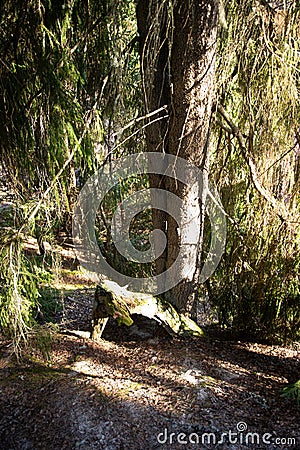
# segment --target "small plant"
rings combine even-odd
[[[56,313],[62,310],[62,302],[61,297],[58,290],[54,288],[50,287],[46,287],[40,290],[40,294],[36,308],[35,313],[36,311],[36,319],[40,322],[48,322],[52,321]]]
[[[300,380],[298,380],[298,381],[292,384],[288,384],[288,385],[284,387],[282,392],[281,397],[285,397],[290,399],[294,399],[299,407],[300,405]]]
[[[1,275],[0,294],[0,329],[7,335],[13,338],[17,350],[21,341],[26,341],[26,336],[33,323],[32,312],[38,301],[39,294],[37,278],[33,275],[32,268],[29,261],[25,258],[22,252],[22,243],[17,239],[13,239],[0,247],[0,264],[2,271]]]
[[[43,359],[47,362],[52,363],[52,346],[55,336],[58,331],[58,326],[52,323],[46,323],[48,324],[40,325],[36,324],[31,330],[27,344],[28,344],[30,349],[36,349],[41,355]]]

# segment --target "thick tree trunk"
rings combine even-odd
[[[215,62],[217,31],[218,4],[216,0],[204,1],[195,0],[188,2],[175,2],[174,11],[174,36],[172,46],[171,68],[173,88],[169,136],[169,153],[179,156],[191,162],[201,169],[203,173],[203,186],[195,187],[191,189],[177,183],[174,179],[169,179],[167,185],[168,189],[184,200],[185,207],[181,211],[181,222],[183,226],[178,236],[177,224],[169,218],[167,227],[168,235],[167,268],[172,264],[180,246],[180,242],[184,235],[189,235],[191,244],[185,246],[185,256],[182,260],[181,272],[186,273],[189,269],[189,275],[169,292],[168,298],[179,310],[190,312],[194,303],[197,299],[200,258],[202,247],[206,194],[209,164],[209,129],[214,88]],[[198,224],[198,229],[190,229],[189,224],[196,216]]]
[[[203,187],[207,185],[209,158],[208,146],[209,128],[214,88],[215,61],[218,11],[218,0],[202,0],[174,1],[171,15],[167,10],[166,2],[140,0],[137,9],[138,26],[141,40],[140,45],[142,75],[145,95],[145,104],[148,112],[157,109],[167,102],[170,119],[157,122],[149,127],[146,135],[148,151],[163,151],[188,160],[203,171]],[[150,176],[150,186],[169,190],[183,200],[184,206],[180,213],[182,226],[179,231],[177,222],[168,215],[154,211],[153,220],[154,227],[162,230],[168,235],[167,249],[158,262],[157,269],[159,273],[168,268],[174,263],[182,246],[181,241],[191,243],[185,244],[178,277],[183,280],[167,294],[167,299],[180,311],[190,312],[193,304],[197,298],[199,270],[205,211],[205,189],[196,185],[191,189],[171,178],[161,178]],[[188,225],[196,218],[198,227]]]

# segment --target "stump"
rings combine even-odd
[[[112,281],[106,280],[97,286],[94,301],[92,316],[92,327],[91,338],[95,340],[100,340],[109,317],[116,319],[118,324],[124,324],[128,326],[133,324],[132,314],[138,314],[157,321],[161,325],[172,335],[204,336],[204,332],[194,321],[177,312],[171,304],[161,299],[150,294],[131,292]]]

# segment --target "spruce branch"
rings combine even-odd
[[[278,216],[283,222],[287,221],[289,217],[289,213],[283,204],[276,199],[269,190],[262,186],[259,180],[259,176],[257,172],[256,166],[245,144],[243,135],[241,131],[235,124],[229,116],[225,110],[222,105],[217,105],[217,111],[222,117],[230,128],[231,132],[238,142],[241,150],[242,155],[249,169],[250,175],[251,180],[255,188],[264,199],[271,205],[275,212]]]

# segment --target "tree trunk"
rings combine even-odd
[[[169,179],[167,185],[168,189],[184,200],[185,206],[181,211],[181,222],[183,226],[180,232],[181,238],[185,232],[190,236],[191,245],[186,246],[181,268],[182,273],[186,273],[189,268],[189,274],[169,293],[168,297],[179,310],[190,312],[194,303],[197,299],[199,271],[204,222],[206,193],[209,165],[209,129],[214,88],[215,63],[217,22],[217,2],[213,0],[209,1],[195,1],[188,2],[176,2],[174,8],[174,25],[175,29],[172,47],[171,69],[173,86],[169,138],[169,153],[179,156],[191,162],[203,170],[203,186],[199,189],[195,186],[191,189],[179,184],[173,179]],[[177,229],[177,225],[170,217],[167,225],[168,235],[167,269],[172,264],[180,246],[180,237]],[[192,217],[197,217],[198,229],[190,230],[189,225]]]
[[[137,20],[139,36],[139,46],[141,70],[145,109],[147,114],[159,110],[161,111],[156,114],[151,116],[146,130],[147,152],[168,152],[168,119],[167,109],[170,103],[170,79],[169,56],[169,46],[168,33],[169,21],[167,3],[159,0],[140,0],[137,5]],[[166,214],[163,210],[152,209],[152,215],[153,229],[159,229],[166,233]],[[165,189],[165,180],[163,176],[149,173],[150,188],[156,188]],[[163,273],[166,268],[166,251],[155,260],[157,274]],[[165,105],[166,109],[161,110]],[[156,199],[152,199],[154,204]]]
[[[162,188],[170,191],[182,199],[185,204],[180,213],[182,226],[179,231],[177,222],[168,215],[160,215],[154,212],[153,227],[162,229],[167,235],[167,247],[157,267],[161,271],[170,267],[176,259],[181,248],[181,240],[191,244],[185,244],[178,277],[183,280],[167,294],[167,298],[179,311],[190,312],[197,297],[200,260],[205,212],[205,187],[207,183],[209,164],[209,129],[214,88],[215,62],[218,10],[218,0],[201,1],[195,0],[174,2],[171,17],[167,11],[163,12],[162,2],[140,0],[137,10],[138,27],[141,39],[141,62],[146,108],[151,112],[167,101],[170,120],[157,122],[149,127],[146,135],[148,151],[162,151],[184,158],[201,169],[203,173],[203,186],[194,185],[192,189],[170,177],[164,179]],[[149,57],[152,42],[156,42],[158,51],[156,59]],[[150,187],[157,187],[163,180],[150,176]],[[192,217],[197,219],[198,227],[191,229],[190,225]]]

